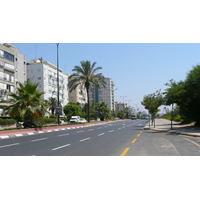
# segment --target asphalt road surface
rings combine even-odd
[[[147,120],[125,120],[123,121],[118,121],[101,124],[95,126],[72,129],[68,130],[66,129],[59,131],[51,131],[44,133],[16,138],[12,138],[0,140],[0,156],[181,156],[200,156],[200,138],[180,135],[143,130],[143,127],[147,124]]]

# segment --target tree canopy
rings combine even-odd
[[[165,84],[170,87],[166,89],[165,98],[167,106],[168,105],[174,103],[178,104],[180,114],[184,122],[196,122],[196,125],[200,125],[200,112],[199,114],[200,108],[200,65],[196,65],[198,66],[194,66],[192,70],[190,70],[186,77],[185,81],[176,82],[170,79],[170,83]]]
[[[158,109],[164,102],[163,95],[159,89],[157,92],[156,90],[156,93],[149,94],[144,96],[143,101],[140,103],[143,105],[147,108],[148,108],[149,112],[152,116],[152,121],[153,121],[156,115],[159,111],[159,109]]]
[[[105,83],[106,84],[104,76],[103,77],[102,73],[96,73],[103,67],[95,67],[96,63],[97,62],[92,63],[92,65],[90,61],[82,61],[80,62],[81,66],[75,66],[73,70],[72,71],[76,72],[69,76],[69,81],[68,86],[70,90],[70,91],[74,90],[80,85],[84,86],[86,88],[88,103],[88,123],[90,120],[90,110],[89,89],[91,85],[92,84],[97,85],[98,87],[102,86],[105,87]]]
[[[5,114],[9,114],[11,118],[13,118],[17,121],[24,119],[24,127],[32,127],[37,126],[37,121],[38,119],[43,117],[47,111],[48,106],[47,102],[43,100],[42,96],[45,92],[40,92],[38,88],[38,84],[31,83],[29,80],[24,83],[19,83],[16,93],[8,93],[8,96],[11,98],[6,102],[10,104],[9,106],[4,107],[4,112]]]

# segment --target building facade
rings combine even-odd
[[[33,59],[27,63],[27,79],[34,83],[39,83],[38,89],[42,92],[46,92],[43,96],[44,99],[47,100],[51,97],[58,99],[57,98],[57,66],[54,65],[49,62],[45,61],[42,61],[38,59]],[[67,89],[68,81],[68,77],[67,75],[62,73],[62,69],[58,68],[59,74],[59,101],[61,106],[63,107],[68,104],[68,87]]]
[[[87,104],[87,95],[86,90],[84,86],[79,85],[76,89],[71,91],[71,93],[69,90],[69,102],[73,102],[75,103],[77,102],[81,104],[82,107],[86,102]],[[68,76],[70,76],[69,74]]]
[[[6,103],[2,103],[2,101],[7,100],[9,99],[8,92],[12,92],[15,93],[16,91],[17,83],[19,82],[23,83],[27,80],[26,67],[26,56],[19,53],[19,49],[16,47],[10,44],[6,43],[0,43],[0,104],[3,105],[9,105]],[[2,115],[3,110],[1,108],[0,111],[0,115],[3,117],[7,117]]]
[[[119,102],[115,102],[115,111],[120,112],[118,111],[123,111],[127,106],[128,108],[128,104],[126,103]]]
[[[105,88],[103,87],[98,87],[95,85],[91,85],[90,92],[90,102],[97,103],[101,102],[105,102],[111,110],[115,110],[115,106],[114,99],[115,95],[114,94],[115,88],[114,90],[115,85],[111,78],[105,78],[105,82],[106,82]]]
[[[26,56],[19,53],[19,49],[11,44],[5,43],[4,44],[0,43],[0,100],[7,100],[8,98],[7,93],[10,92],[16,92],[16,87],[18,82],[25,83],[23,82],[27,80],[26,67]]]

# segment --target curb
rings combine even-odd
[[[146,130],[151,130],[160,132],[164,132],[176,134],[184,135],[196,137],[200,137],[200,135],[198,135],[190,133],[186,133],[173,131],[169,131],[158,129],[144,127],[143,129]]]
[[[63,130],[77,129],[87,127],[95,126],[103,124],[102,122],[100,123],[96,123],[88,125],[73,126],[71,127],[64,127],[52,129],[50,126],[49,129],[43,130],[42,129],[38,131],[34,132],[31,132],[31,129],[30,132],[28,131],[29,129],[24,129],[24,131],[26,130],[26,132],[24,133],[17,133],[16,131],[16,134],[12,134],[4,135],[0,136],[0,140],[3,139],[16,138],[24,136],[36,135],[39,134],[51,132],[55,132]],[[108,122],[103,122],[106,123],[110,123]],[[23,130],[23,129],[19,129],[22,130]],[[32,130],[34,130],[33,128]]]

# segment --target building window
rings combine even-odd
[[[11,54],[5,51],[4,52],[4,58],[9,60],[13,62],[14,62],[14,55]]]

